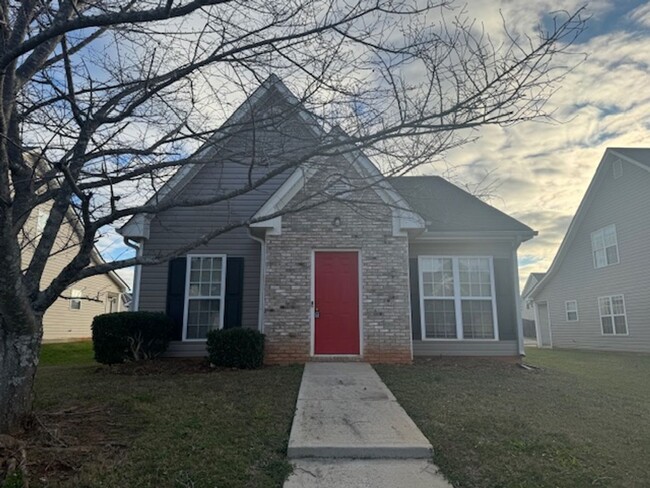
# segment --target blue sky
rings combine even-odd
[[[587,55],[587,59],[568,75],[550,101],[548,109],[554,110],[559,123],[529,122],[506,128],[490,127],[481,131],[479,141],[450,152],[446,160],[454,167],[458,181],[472,184],[489,172],[496,183],[496,192],[490,203],[524,222],[539,232],[539,236],[520,247],[520,271],[522,282],[531,271],[546,271],[606,148],[614,146],[650,146],[650,2],[611,0],[597,0],[586,4],[586,15],[590,16],[587,28],[574,49]],[[575,0],[556,1],[550,0],[470,0],[466,7],[469,14],[483,24],[487,32],[499,32],[503,15],[509,27],[521,32],[528,32],[549,20],[549,12],[565,9],[572,11],[586,3]],[[114,232],[110,232],[98,243],[107,258],[124,258],[131,252]],[[127,269],[123,274],[129,280],[132,272]],[[424,168],[421,172],[435,172],[435,168]]]

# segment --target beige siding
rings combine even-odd
[[[650,352],[650,172],[624,161],[622,177],[613,180],[611,166],[606,167],[598,187],[594,188],[595,196],[588,208],[563,261],[555,274],[535,298],[536,302],[548,301],[553,347]],[[597,300],[599,296],[621,295],[625,297],[629,336],[602,336]],[[591,232],[611,224],[616,224],[620,264],[594,269],[591,246]],[[565,300],[578,300],[579,322],[567,322],[565,315]],[[611,165],[611,160],[603,163]]]
[[[62,293],[62,297],[70,297],[72,289],[79,290],[82,298],[80,310],[74,310],[70,308],[70,300],[63,298],[58,299],[47,311],[44,316],[43,327],[43,341],[65,341],[77,339],[87,339],[91,337],[91,324],[94,317],[108,311],[108,298],[109,294],[117,295],[119,309],[121,310],[121,296],[122,290],[115,280],[107,275],[100,275],[82,280],[72,285]],[[70,261],[76,253],[75,243],[79,241],[70,223],[64,223],[58,235],[54,250],[47,263],[41,281],[41,288],[46,287]],[[34,247],[38,239],[38,234],[36,226],[37,216],[37,211],[33,211],[25,226],[25,231],[22,256],[23,266],[27,266],[32,255]]]

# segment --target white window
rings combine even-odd
[[[570,300],[565,302],[566,318],[567,321],[579,321],[578,314],[578,306],[576,300]]]
[[[613,164],[613,178],[616,179],[620,178],[622,176],[623,172],[622,162],[620,160],[616,160]]]
[[[498,339],[492,258],[488,257],[444,257],[422,256],[419,259],[419,271],[421,303],[421,322],[423,339]]]
[[[614,295],[616,296],[598,297],[598,303],[601,322],[602,333],[605,335],[626,335],[628,334],[624,295]]]
[[[612,224],[596,231],[591,234],[591,238],[593,258],[594,268],[600,268],[619,263],[616,228],[614,224]]]
[[[45,210],[39,208],[37,211],[36,228],[36,233],[38,234],[42,234],[48,219],[48,213],[44,211]]]
[[[72,310],[80,310],[82,306],[81,302],[82,291],[78,289],[71,289],[70,291],[70,295],[69,308]]]
[[[209,330],[222,328],[223,319],[225,284],[225,255],[187,255],[186,292],[184,329],[183,340],[205,340]]]

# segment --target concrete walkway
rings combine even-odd
[[[294,472],[285,484],[285,488],[364,486],[381,488],[401,486],[439,488],[451,488],[431,462],[432,447],[370,365],[363,363],[308,363],[304,370],[289,442],[288,453],[294,466]]]

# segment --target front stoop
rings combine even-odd
[[[332,486],[375,486],[450,487],[431,462],[433,448],[370,365],[366,363],[339,362],[335,363],[309,363],[305,365],[288,447],[288,457],[292,459],[294,471],[284,488]],[[407,480],[407,485],[390,482],[398,479]]]

